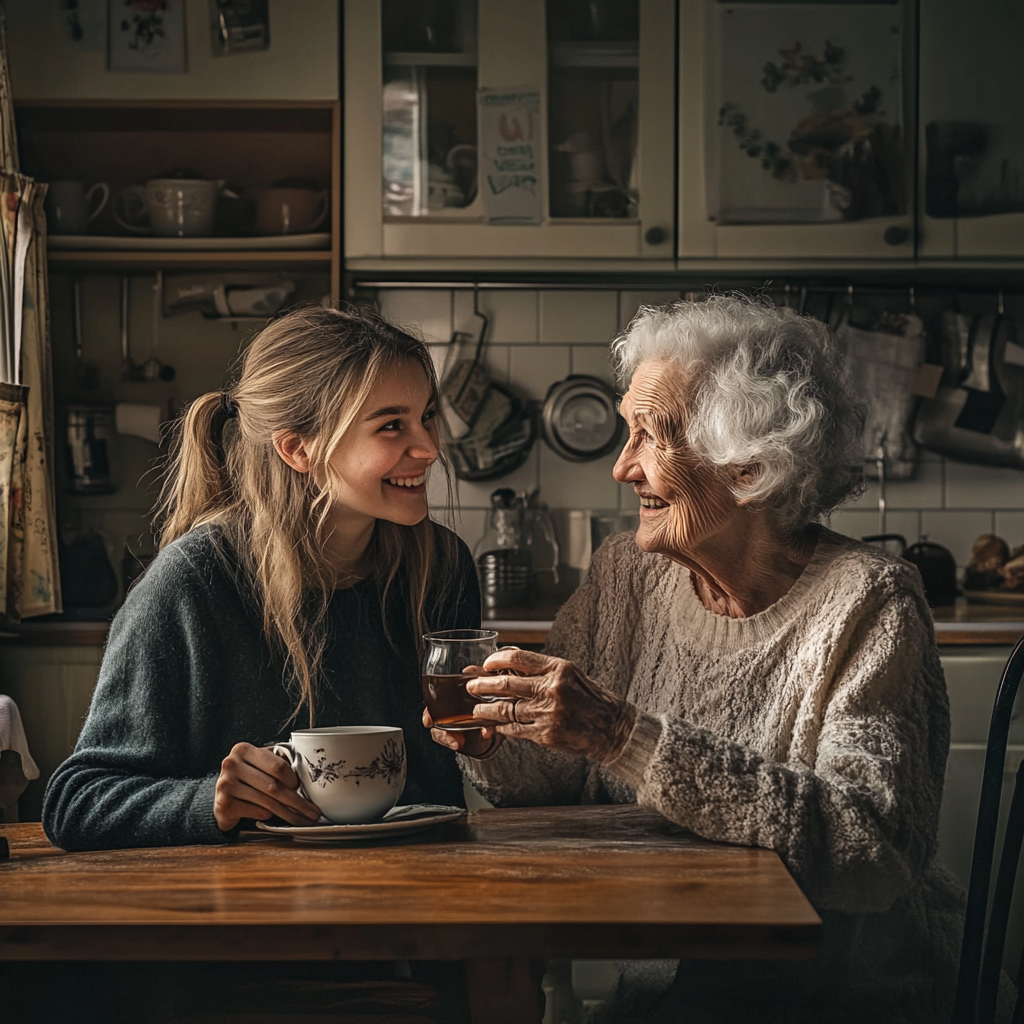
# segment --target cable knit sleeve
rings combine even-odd
[[[638,801],[708,839],[775,849],[817,908],[855,913],[884,911],[921,878],[936,850],[936,829],[949,736],[947,695],[927,609],[919,584],[900,569],[868,588],[844,620],[833,617],[834,634],[824,660],[822,691],[806,733],[815,737],[807,764],[795,756],[779,761],[713,731],[697,727],[675,712],[640,715],[626,748],[610,769],[635,789]],[[801,713],[800,696],[810,685],[802,677],[783,680],[793,695],[793,718]],[[827,607],[817,614],[828,619]]]
[[[234,835],[220,832],[212,811],[220,756],[207,756],[205,773],[195,773],[199,737],[214,701],[212,681],[224,670],[220,654],[225,641],[217,632],[205,581],[179,545],[165,549],[130,594],[113,621],[92,704],[73,754],[53,773],[44,796],[43,825],[49,840],[67,851],[168,845],[224,843]]]

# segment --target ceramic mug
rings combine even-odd
[[[201,179],[151,179],[143,186],[131,186],[117,192],[114,204],[114,216],[119,225],[130,232],[165,237],[206,237],[212,235],[219,191],[219,182]]]
[[[321,226],[327,217],[329,204],[329,195],[327,191],[296,187],[270,187],[259,191],[256,196],[257,213],[256,218],[256,233],[263,236],[311,233]]]
[[[51,182],[48,187],[45,203],[48,227],[52,234],[75,235],[85,234],[90,223],[95,220],[104,208],[109,198],[110,192],[108,185],[100,182],[87,189],[83,181],[63,180]],[[99,202],[93,205],[96,195],[100,196]]]
[[[360,824],[378,821],[394,807],[405,786],[407,765],[403,730],[398,727],[374,726],[337,726],[293,731],[288,742],[275,745],[272,752],[289,761],[300,782],[299,792],[318,807],[324,817],[336,824]]]

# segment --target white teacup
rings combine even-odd
[[[300,792],[320,809],[322,815],[335,824],[362,824],[380,820],[397,802],[406,782],[407,762],[402,728],[381,726],[337,726],[293,731],[288,742],[274,745],[274,753],[289,761],[300,781]]]
[[[87,189],[83,182],[71,180],[52,181],[48,187],[45,203],[49,229],[54,234],[80,235],[86,233],[90,224],[97,218],[106,205],[110,192],[108,185],[100,182]],[[99,202],[94,201],[99,195]]]
[[[115,195],[114,216],[119,225],[132,233],[168,237],[204,237],[212,235],[220,183],[211,180],[170,178],[148,180],[144,186],[131,186],[121,190]]]

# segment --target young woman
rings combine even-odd
[[[114,619],[91,708],[75,751],[50,779],[42,819],[50,841],[67,850],[226,842],[248,818],[308,825],[319,813],[296,792],[296,775],[265,746],[310,725],[388,724],[404,727],[409,776],[401,801],[464,805],[455,755],[434,744],[422,726],[417,643],[424,630],[479,626],[479,594],[472,559],[464,544],[428,517],[425,480],[439,459],[436,376],[426,346],[371,312],[309,307],[277,319],[252,342],[243,358],[239,382],[227,391],[204,394],[191,405],[176,440],[161,500],[161,552]]]

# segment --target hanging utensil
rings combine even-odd
[[[72,279],[73,299],[73,326],[76,361],[76,376],[77,386],[82,389],[91,390],[98,386],[99,378],[99,370],[95,363],[86,363],[84,359],[81,302],[81,280],[77,276]]]
[[[175,377],[176,373],[173,367],[163,364],[156,355],[159,319],[162,314],[160,303],[162,291],[162,271],[158,271],[153,288],[154,292],[152,349],[150,358],[140,365],[135,364],[131,356],[129,338],[129,302],[130,280],[127,276],[121,277],[121,342],[122,380],[139,382],[146,381],[172,381]]]
[[[129,343],[129,299],[130,281],[127,276],[122,276],[120,283],[120,329],[122,380],[127,381],[140,379],[139,372],[131,358]]]
[[[152,325],[151,356],[142,364],[141,371],[142,377],[146,380],[153,381],[157,380],[170,381],[175,378],[176,372],[173,367],[162,363],[157,355],[159,332],[159,325],[162,314],[162,306],[163,278],[161,270],[157,270],[153,286]]]
[[[474,315],[477,321],[476,347],[472,358],[462,359],[457,362],[441,383],[441,410],[450,434],[455,439],[462,438],[471,432],[486,401],[491,381],[480,360],[486,340],[486,334],[489,323],[488,319],[478,308],[477,290],[474,288]],[[455,332],[450,343],[452,351],[458,351],[472,342],[474,336],[467,332]]]

